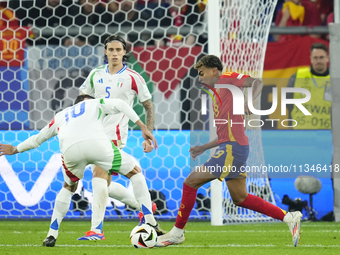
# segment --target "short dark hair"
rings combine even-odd
[[[129,63],[130,53],[128,49],[127,50],[127,46],[126,42],[121,36],[117,35],[111,35],[106,38],[104,42],[104,47],[105,51],[107,48],[107,44],[113,41],[118,41],[123,44],[123,48],[126,52],[126,53],[123,57],[123,62],[127,63],[128,61]],[[108,60],[106,55],[104,52],[103,60],[104,58],[104,63],[108,63]]]
[[[221,73],[223,69],[223,65],[221,61],[217,56],[211,55],[207,55],[203,57],[195,64],[194,68],[197,69],[203,66],[207,68],[212,68],[216,67]]]
[[[310,50],[311,52],[315,49],[319,49],[324,50],[328,55],[328,48],[326,44],[322,43],[313,43]]]
[[[92,99],[93,99],[95,98],[91,96],[86,94],[81,94],[83,95],[79,95],[76,99],[74,104],[76,104],[80,102],[85,100],[85,98]]]

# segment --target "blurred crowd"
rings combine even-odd
[[[153,33],[158,28],[166,28],[170,26],[182,27],[187,25],[191,27],[198,25],[204,26],[207,21],[206,8],[207,0],[27,0],[23,1],[15,0],[9,0],[0,5],[1,16],[0,21],[0,29],[7,26],[38,27],[69,28],[73,26],[87,27],[91,29],[95,26],[109,27],[131,27],[131,33],[127,33],[127,40],[135,44],[145,42],[149,45],[168,46],[193,45],[204,42],[207,38],[193,32],[184,35],[176,34],[171,35],[164,33]],[[279,0],[276,9],[273,22],[277,26],[281,27],[298,26],[321,26],[333,22],[333,0]],[[40,33],[36,33],[26,40],[28,45],[82,45],[86,44],[95,45],[104,40],[108,34],[100,34],[92,33],[88,36],[84,34],[75,37],[66,35],[62,36],[54,34],[47,36]],[[271,38],[276,41],[290,41],[300,36],[298,35],[281,35]],[[144,28],[148,28],[151,33],[135,33]],[[225,4],[230,4],[230,0],[225,0]],[[319,38],[319,35],[312,35]]]
[[[16,19],[18,26],[31,27],[51,27],[55,28],[59,27],[68,28],[74,26],[88,27],[101,26],[105,27],[109,26],[118,28],[123,27],[131,27],[131,30],[138,28],[151,28],[174,26],[180,27],[186,25],[199,25],[203,20],[204,12],[207,0],[43,0],[27,1],[9,0],[7,6],[2,6],[2,11],[12,12],[10,19]],[[27,40],[27,45],[63,45],[68,46],[73,44],[80,45],[88,44],[95,45],[99,42],[103,42],[107,35],[97,35],[93,33],[89,36],[79,36],[75,37],[61,36],[50,36],[35,34],[33,38]],[[159,35],[153,36],[149,35],[149,38],[143,38],[137,33],[128,33],[128,40],[132,43],[138,43],[139,40],[148,41],[148,44],[165,46],[180,41],[186,44],[192,45],[199,39],[191,35],[184,37],[180,35]]]
[[[333,10],[334,0],[279,0],[276,8],[276,12],[274,18],[275,25],[281,27],[306,26],[310,27],[327,25],[332,22],[334,22],[334,15]],[[293,40],[301,36],[299,35],[281,35],[273,37],[275,41],[288,41]],[[310,35],[316,37],[320,37],[320,35]],[[328,39],[327,35],[324,39]]]

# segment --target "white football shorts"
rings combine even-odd
[[[125,152],[117,148],[111,141],[107,140],[87,140],[73,145],[67,149],[67,151],[63,152],[63,169],[64,179],[67,184],[72,185],[78,181],[78,180],[83,178],[85,169],[87,165],[92,164],[96,165],[103,169],[110,175],[114,172],[125,175],[131,171],[135,167],[137,160]]]

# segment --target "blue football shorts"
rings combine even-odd
[[[220,144],[214,155],[203,164],[207,169],[211,173],[221,180],[221,181],[226,178],[226,181],[233,178],[240,176],[247,177],[246,166],[246,161],[248,157],[249,151],[249,145],[240,145],[236,142],[226,142]]]

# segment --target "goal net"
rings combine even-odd
[[[221,30],[221,58],[227,71],[232,71],[244,73],[256,78],[262,78],[265,53],[267,44],[269,31],[271,24],[277,0],[256,0],[252,1],[232,0],[220,1],[221,6],[220,10],[221,14],[220,26]],[[265,165],[261,134],[261,120],[260,116],[253,115],[246,115],[245,121],[246,125],[246,133],[249,139],[249,156],[247,162],[247,186],[248,192],[275,204],[275,202],[267,176],[267,174],[262,172],[260,167]],[[273,219],[251,210],[235,206],[232,202],[225,183],[223,189],[223,223],[233,223],[263,221],[271,221]],[[254,103],[256,110],[261,108],[260,95]],[[245,102],[247,99],[248,91],[244,88]]]
[[[119,34],[128,41],[131,53],[129,67],[142,75],[151,93],[155,111],[155,135],[159,143],[159,150],[145,155],[141,148],[141,133],[134,125],[130,125],[129,136],[125,151],[138,159],[141,165],[154,201],[158,203],[157,217],[164,219],[175,219],[180,204],[183,182],[190,172],[189,150],[194,129],[203,130],[200,142],[208,141],[209,131],[205,129],[208,120],[200,117],[195,122],[191,121],[195,114],[199,117],[201,109],[197,105],[199,94],[193,99],[192,85],[198,74],[192,67],[199,57],[206,54],[208,41],[206,30],[206,0],[187,0],[179,6],[168,5],[167,1],[152,2],[123,0],[118,3],[114,1],[81,1],[65,0],[52,7],[38,5],[38,1],[10,1],[1,9],[0,38],[1,59],[0,104],[0,142],[17,145],[28,137],[35,134],[48,123],[58,111],[71,105],[79,92],[79,88],[92,69],[103,64],[103,41],[108,35]],[[63,185],[58,138],[52,138],[37,149],[9,157],[0,157],[0,218],[51,218],[55,197]],[[222,40],[222,58],[225,63],[234,63],[225,66],[231,70],[240,71],[261,78],[265,47],[272,14],[276,0],[251,1],[252,7],[240,0],[221,1],[221,12],[215,16],[224,26]],[[92,197],[91,172],[88,167],[65,218],[90,218]],[[197,202],[190,218],[210,219],[209,184],[199,188]],[[264,162],[259,129],[248,130],[251,152],[248,165],[258,165]],[[227,190],[221,199],[225,204],[223,217],[227,220],[242,219],[246,220],[261,216],[232,206]],[[273,201],[266,175],[251,175],[248,182],[249,192],[258,195],[265,194],[265,200]],[[115,200],[109,199],[105,217],[111,219],[136,217],[136,211]],[[125,177],[117,176],[112,179],[132,190],[130,183]],[[145,119],[142,105],[136,99],[134,108],[141,118]]]

